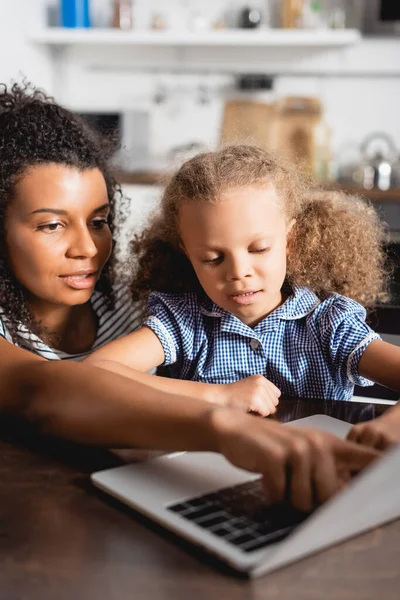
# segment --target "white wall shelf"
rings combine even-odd
[[[334,30],[288,30],[282,29],[240,30],[231,30],[199,32],[147,31],[121,31],[110,29],[81,29],[49,28],[38,32],[29,38],[33,43],[51,46],[91,46],[95,45],[110,46],[158,46],[181,47],[322,47],[343,47],[355,44],[361,39],[360,31],[354,29]]]

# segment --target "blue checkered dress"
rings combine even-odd
[[[148,305],[148,317],[145,322],[159,338],[165,353],[165,366],[170,365],[171,376],[180,379],[214,383],[231,383],[255,374],[262,374],[276,385],[284,395],[303,397],[348,400],[352,397],[355,384],[365,386],[373,384],[358,374],[358,363],[369,342],[380,338],[365,322],[366,314],[364,308],[351,299],[335,294],[322,301],[308,288],[294,288],[285,302],[262,321],[252,328],[208,299],[202,300],[195,294],[178,295],[155,292],[150,295]]]

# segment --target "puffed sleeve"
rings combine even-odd
[[[157,335],[164,349],[165,360],[163,365],[166,366],[178,363],[182,364],[185,359],[190,359],[193,353],[193,349],[197,311],[196,303],[190,300],[192,295],[188,294],[182,295],[157,292],[153,292],[149,296],[147,310],[147,317],[143,324],[150,328]]]
[[[349,381],[355,385],[364,386],[373,385],[373,382],[359,375],[359,362],[365,350],[372,341],[381,339],[379,335],[370,328],[365,321],[366,311],[360,304],[343,296],[335,295],[319,305],[313,315],[313,324],[316,334],[322,345],[322,349],[333,372],[343,386],[348,385]]]

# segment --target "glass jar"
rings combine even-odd
[[[114,8],[113,27],[125,30],[131,29],[133,24],[132,11],[132,0],[114,0]]]

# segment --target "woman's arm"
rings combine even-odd
[[[172,415],[179,406],[179,413],[185,421],[185,408],[188,398],[176,393],[170,398],[167,394],[161,395],[158,390],[139,382],[134,382],[123,376],[105,371],[88,364],[65,361],[49,361],[15,346],[0,338],[0,411],[21,416],[38,426],[40,431],[75,441],[103,446],[152,447],[156,436],[145,426],[148,418],[156,428],[163,401],[165,404],[165,416],[168,422],[168,411],[171,405]],[[164,419],[160,416],[162,423],[160,441],[168,449],[175,439],[174,433],[164,428]],[[200,417],[205,406],[209,408],[204,402],[193,400],[193,416]],[[191,442],[182,432],[184,445]]]
[[[88,364],[66,361],[49,361],[15,346],[0,338],[0,408],[2,412],[18,415],[37,425],[40,431],[78,442],[111,447],[137,447],[167,450],[216,449],[208,419],[211,408],[209,403],[185,394],[180,387],[170,386],[170,390],[161,392],[158,388]],[[147,376],[151,383],[162,378]]]
[[[378,455],[376,451],[340,439],[323,432],[283,426],[276,422],[261,419],[234,409],[214,407],[200,400],[156,391],[150,387],[113,373],[85,364],[63,361],[47,361],[0,339],[0,409],[5,412],[21,416],[34,423],[42,432],[78,442],[109,447],[137,447],[167,450],[205,450],[219,452],[238,467],[263,474],[267,493],[272,501],[282,500],[288,491],[295,506],[306,509],[311,507],[314,489],[322,502],[340,488],[353,472],[363,468]],[[287,491],[287,470],[291,472],[290,487]]]
[[[250,377],[241,381],[226,385],[210,384],[172,379],[150,375],[145,372],[161,365],[165,359],[163,347],[155,333],[148,326],[142,328],[124,337],[114,341],[91,353],[84,361],[93,365],[127,377],[138,383],[146,384],[162,393],[177,393],[184,396],[188,396],[224,406],[230,406],[253,411],[265,416],[275,412],[280,392],[278,388],[264,377],[260,376]]]

